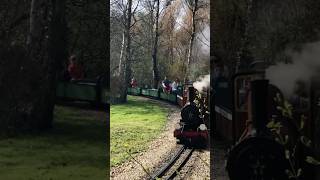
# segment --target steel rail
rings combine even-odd
[[[182,146],[177,152],[174,156],[169,162],[153,175],[151,179],[154,180],[158,178],[161,178],[174,164],[179,158],[181,155],[187,148],[186,146]]]
[[[167,180],[171,180],[175,177],[177,176],[178,172],[180,172],[180,171],[188,161],[190,158],[194,150],[195,149],[191,149],[187,156],[185,157],[183,161],[174,172],[169,175],[166,179]]]
[[[182,146],[177,152],[174,156],[169,162],[153,175],[151,179],[154,180],[159,179],[157,178],[162,178],[170,169],[176,162],[180,157],[188,148],[186,146]],[[183,159],[182,163],[180,163],[177,169],[172,173],[165,179],[173,179],[186,163],[189,159],[191,156],[194,149],[191,149],[187,156]]]

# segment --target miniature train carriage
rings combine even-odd
[[[96,106],[103,106],[107,104],[108,104],[108,94],[107,81],[105,77],[101,76],[100,75],[97,79],[88,80],[88,79],[84,80],[70,81],[62,81],[58,82],[56,90],[56,95],[59,100],[66,101],[83,101],[88,102]]]

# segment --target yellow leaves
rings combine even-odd
[[[297,173],[297,177],[300,177],[302,174],[302,170],[303,169],[299,168]]]
[[[301,135],[300,140],[305,146],[310,147],[311,147],[311,142],[312,144],[311,140],[304,136],[302,136]]]
[[[271,121],[267,124],[268,129],[269,128],[272,129],[281,128],[282,126],[280,122],[276,122],[273,120]]]
[[[285,116],[286,116],[290,118],[292,118],[292,106],[288,101],[284,101],[284,110],[283,108],[284,112],[283,111],[284,115]]]
[[[287,101],[283,101],[283,106],[279,106],[275,107],[278,109],[276,110],[279,110],[284,117],[288,117],[288,118],[292,119],[292,105]]]
[[[278,93],[277,93],[275,98],[274,96],[273,100],[279,105],[276,108],[281,112],[284,117],[292,118],[292,109],[293,109],[291,104],[286,100],[284,100],[282,99],[280,94]]]
[[[276,133],[276,134],[280,135],[281,126],[282,127],[283,127],[281,123],[282,122],[276,122],[273,120],[271,121],[267,124],[267,126],[271,131]]]
[[[287,169],[285,171],[289,178],[290,179],[295,178],[293,179],[298,179],[302,174],[302,170],[303,169],[299,168],[296,173],[295,175],[292,171],[291,171]]]
[[[310,156],[307,156],[306,158],[306,162],[309,162],[307,163],[312,164],[318,166],[320,165],[320,161],[316,160],[316,159]]]
[[[285,136],[284,144],[287,144],[289,139],[289,137],[290,136],[286,135]]]
[[[285,150],[285,157],[286,159],[290,159],[290,151],[289,150]]]
[[[301,131],[304,127],[304,123],[306,119],[307,118],[303,115],[301,115],[300,122],[300,129]]]
[[[295,139],[293,139],[296,143],[294,147],[290,148],[289,141],[289,135],[285,135],[280,133],[280,128],[281,130],[282,125],[279,121],[283,121],[280,118],[277,123],[273,118],[267,125],[267,127],[273,132],[275,136],[274,139],[285,147],[289,149],[285,149],[284,153],[285,157],[289,162],[291,168],[286,170],[286,174],[288,175],[289,179],[293,178],[294,179],[299,179],[299,177],[303,174],[302,169],[297,166],[296,168],[292,160],[293,159],[298,158],[296,157],[295,156],[296,148],[299,141],[304,145],[307,147],[311,147],[312,142],[306,137],[301,133],[304,128],[307,117],[303,115],[301,115],[300,120],[300,125],[298,125],[297,129],[299,130],[301,134]],[[274,102],[278,104],[277,109],[282,114],[283,118],[292,121],[294,120],[293,115],[293,108],[291,104],[287,101],[282,99],[279,93],[273,98]],[[314,158],[310,156],[306,156],[306,162],[318,166],[320,165],[320,161],[319,161]]]

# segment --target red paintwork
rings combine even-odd
[[[174,137],[181,139],[190,139],[188,138],[195,139],[202,138],[206,140],[208,139],[208,133],[209,135],[208,131],[181,131],[180,129],[176,129],[174,132]]]

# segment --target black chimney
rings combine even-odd
[[[269,81],[267,80],[255,80],[251,82],[251,110],[253,125],[255,128],[258,136],[264,133],[265,132],[268,118],[267,110],[268,108],[267,101],[268,103],[268,85]]]
[[[195,99],[195,90],[193,86],[192,86],[188,88],[189,94],[189,101],[190,103],[194,101]]]

